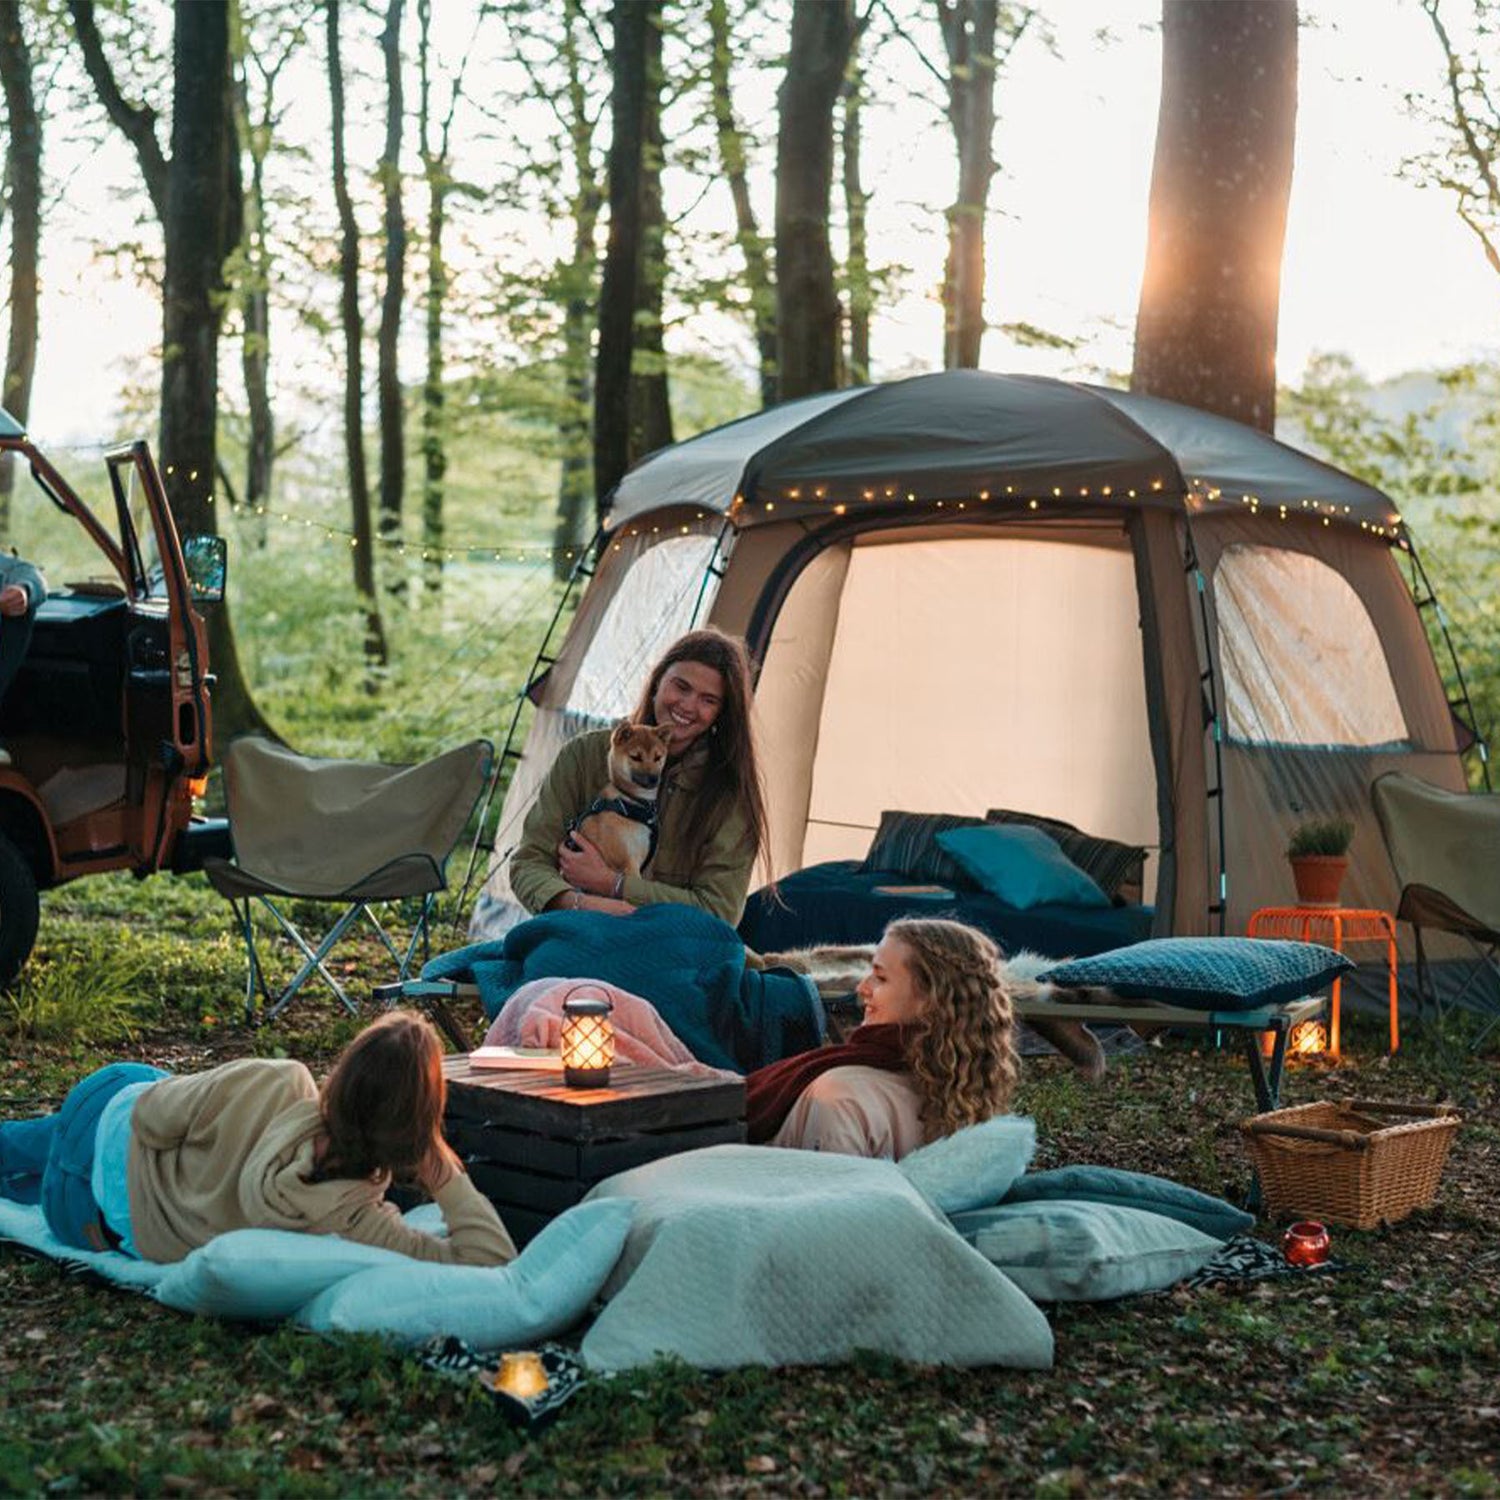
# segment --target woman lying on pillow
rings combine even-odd
[[[845,1042],[793,1057],[753,1072],[746,1079],[749,1141],[862,1156],[899,1158],[928,1141],[1002,1113],[1010,1102],[1019,1074],[1011,998],[1002,978],[998,948],[988,936],[966,925],[946,920],[910,919],[889,923],[874,955],[870,972],[857,988],[865,1019]]]
[[[79,1082],[52,1116],[0,1124],[0,1196],[41,1205],[51,1233],[74,1249],[117,1249],[153,1262],[176,1262],[220,1233],[251,1227],[336,1235],[429,1261],[493,1265],[515,1258],[515,1245],[489,1202],[474,1189],[441,1132],[445,1095],[441,1043],[424,1017],[398,1010],[376,1020],[347,1046],[319,1090],[305,1065],[291,1060],[241,1059],[200,1074],[175,1077],[141,1064],[117,1062]],[[393,1178],[410,1180],[439,1204],[449,1233],[444,1240],[410,1228],[384,1195]]]

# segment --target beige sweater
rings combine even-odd
[[[389,1177],[311,1181],[315,1142],[321,1128],[316,1085],[306,1066],[291,1060],[243,1059],[200,1074],[169,1078],[152,1086],[134,1102],[128,1177],[132,1235],[138,1255],[153,1262],[176,1262],[220,1233],[251,1227],[336,1235],[429,1261],[489,1265],[506,1263],[517,1255],[514,1245],[495,1210],[461,1172],[435,1195],[450,1234],[443,1240],[410,1228],[384,1196]]]

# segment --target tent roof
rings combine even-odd
[[[953,369],[881,385],[837,391],[782,404],[660,451],[631,470],[615,490],[608,523],[613,530],[648,512],[681,505],[729,515],[739,525],[871,505],[887,507],[917,502],[1078,503],[1126,509],[1146,504],[1196,512],[1221,505],[1309,512],[1394,537],[1401,523],[1395,505],[1381,492],[1252,428],[1174,403],[1109,388],[1039,377]]]

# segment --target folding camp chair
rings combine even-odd
[[[324,961],[361,916],[369,922],[406,977],[420,946],[426,952],[429,919],[436,894],[446,887],[445,865],[478,801],[491,769],[494,748],[480,739],[413,767],[307,758],[262,738],[247,737],[233,742],[222,757],[233,859],[205,859],[206,878],[234,907],[247,949],[246,1018],[253,1018],[257,989],[266,1007],[264,1020],[274,1019],[314,973],[323,979],[349,1011],[357,1009]],[[306,960],[286,987],[271,997],[258,954],[251,917],[258,900]],[[346,907],[315,948],[273,897],[337,903]],[[371,909],[371,903],[420,897],[421,909],[405,953],[397,948]]]
[[[1450,792],[1403,773],[1391,772],[1377,778],[1372,787],[1374,806],[1401,889],[1397,917],[1410,923],[1415,935],[1419,1002],[1441,1011],[1423,945],[1423,926],[1456,934],[1468,941],[1478,958],[1451,1003],[1458,1003],[1477,990],[1480,1011],[1490,1016],[1475,1043],[1476,1047],[1500,1020],[1500,1002],[1486,988],[1500,977],[1500,795]]]

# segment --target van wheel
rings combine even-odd
[[[15,979],[31,953],[37,936],[39,921],[39,899],[35,877],[28,863],[10,839],[0,834],[0,987],[7,986]]]

